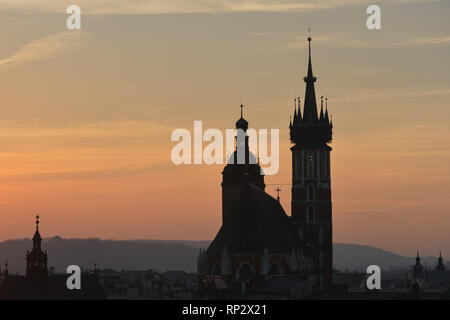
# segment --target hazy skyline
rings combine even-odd
[[[231,129],[239,116],[239,105],[243,100],[245,117],[253,128],[280,128],[280,172],[266,178],[267,192],[275,196],[275,187],[280,186],[283,208],[290,215],[291,163],[288,132],[289,117],[293,112],[293,99],[298,96],[303,100],[307,62],[307,29],[311,28],[313,69],[315,74],[317,99],[326,94],[334,125],[332,160],[333,241],[372,245],[410,256],[418,249],[425,255],[437,255],[440,249],[446,258],[450,257],[450,167],[450,85],[450,3],[443,1],[381,1],[382,30],[370,31],[365,26],[369,1],[156,1],[135,3],[131,1],[78,1],[82,11],[82,31],[65,30],[67,3],[47,0],[34,7],[30,1],[0,1],[0,92],[2,97],[0,123],[0,240],[32,236],[35,215],[39,211],[43,236],[90,237],[121,239],[141,238],[202,240],[212,239],[221,223],[221,172],[224,165],[176,166],[170,162],[170,133],[177,128],[193,129],[193,120],[202,120],[205,128]]]

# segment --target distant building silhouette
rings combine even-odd
[[[236,150],[231,156],[222,173],[222,226],[207,250],[200,250],[198,262],[199,286],[226,289],[230,291],[259,295],[265,292],[270,287],[279,287],[284,297],[291,289],[289,283],[302,283],[301,291],[304,295],[309,294],[314,290],[327,290],[331,287],[332,255],[330,162],[328,142],[331,142],[332,126],[327,110],[323,111],[323,104],[318,116],[314,88],[315,78],[312,73],[310,37],[309,39],[309,58],[304,107],[304,117],[301,116],[300,100],[295,109],[293,122],[289,125],[292,144],[293,164],[292,191],[292,217],[287,216],[279,201],[265,192],[264,175],[258,162],[249,149],[248,121],[244,119],[241,106],[241,116],[236,123],[238,135],[243,133],[245,137],[236,137]],[[276,275],[277,279],[267,283],[271,277]],[[276,292],[270,290],[270,295],[277,296]]]
[[[47,299],[51,300],[66,299],[70,300],[73,299],[105,299],[105,294],[103,289],[99,284],[99,280],[96,273],[87,274],[83,273],[81,276],[81,290],[68,290],[66,283],[68,275],[64,274],[49,274],[47,266],[47,252],[42,251],[41,245],[42,241],[39,231],[39,215],[36,218],[36,229],[33,238],[33,247],[31,251],[26,254],[26,276],[16,275],[10,275],[7,268],[7,263],[5,263],[5,269],[3,273],[3,278],[0,284],[0,299],[22,300],[35,299]]]
[[[445,271],[446,268],[445,267],[443,261],[442,254],[441,251],[438,259],[438,263],[436,267],[436,270],[439,271]]]
[[[424,274],[423,267],[420,262],[420,258],[419,253],[417,250],[416,262],[414,266],[413,267],[413,277],[416,279],[423,278]]]
[[[36,217],[36,228],[35,233],[32,239],[33,241],[33,247],[31,252],[27,251],[26,258],[26,276],[33,279],[35,281],[45,281],[45,279],[48,275],[47,260],[47,252],[43,252],[41,248],[42,239],[39,230],[39,214]]]
[[[442,254],[440,253],[436,267],[432,269],[423,268],[420,257],[417,251],[416,262],[413,268],[413,273],[411,278],[408,283],[408,287],[409,291],[420,294],[426,291],[435,290],[436,292],[448,290],[450,287],[450,271],[447,271],[444,265],[443,261]]]

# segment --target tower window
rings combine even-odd
[[[219,265],[218,264],[214,264],[212,268],[211,273],[212,275],[217,276],[221,274],[221,269]]]
[[[323,228],[320,228],[318,234],[318,240],[320,244],[323,244],[324,240],[323,242]]]
[[[307,193],[307,199],[310,200],[314,200],[315,198],[314,192],[314,188],[311,184],[308,188]]]
[[[322,251],[320,251],[319,256],[319,267],[323,267],[324,263],[324,255]]]
[[[315,243],[315,237],[314,230],[310,229],[312,230],[309,230],[308,237],[308,243],[312,244]]]
[[[314,222],[315,220],[314,208],[312,207],[308,207],[307,212],[307,222]]]
[[[312,151],[308,151],[307,156],[307,170],[308,178],[312,178],[313,176],[314,167],[314,163],[313,152]]]

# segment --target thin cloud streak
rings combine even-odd
[[[130,0],[80,0],[76,3],[82,10],[82,14],[181,14],[204,13],[237,12],[307,12],[317,10],[331,9],[346,5],[358,5],[363,6],[371,3],[371,0],[310,0],[301,2],[294,0],[286,0],[282,1],[272,0],[160,0],[136,1]],[[74,3],[58,0],[43,0],[39,1],[27,0],[0,0],[0,6],[5,10],[35,10],[57,12],[64,12],[66,7]],[[441,0],[396,0],[392,2],[400,4],[409,3],[423,3],[436,2]]]
[[[48,35],[24,45],[15,53],[11,56],[0,60],[0,71],[13,67],[16,67],[31,62],[41,60],[50,59],[76,48],[83,46],[86,41],[88,36],[88,32],[72,31],[65,31],[59,33]]]
[[[450,89],[444,88],[437,88],[433,89],[409,90],[400,90],[378,91],[371,91],[367,90],[350,93],[344,96],[338,96],[332,99],[333,101],[346,102],[362,101],[366,101],[369,99],[374,100],[400,98],[408,97],[409,98],[414,97],[443,96],[450,95]]]

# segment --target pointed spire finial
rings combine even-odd
[[[323,105],[323,96],[321,96],[321,104],[320,115],[319,120],[322,121],[326,118],[324,118]]]
[[[310,34],[310,30],[308,27],[308,37],[307,41],[308,39],[309,53],[309,65],[311,65],[311,39],[312,41]]]
[[[39,222],[39,218],[40,218],[38,214],[36,216],[36,230],[38,230]]]
[[[243,104],[240,105],[241,111],[241,118],[243,118]]]
[[[300,97],[297,98],[298,108],[298,116],[300,120],[302,120],[301,107],[301,101]]]

